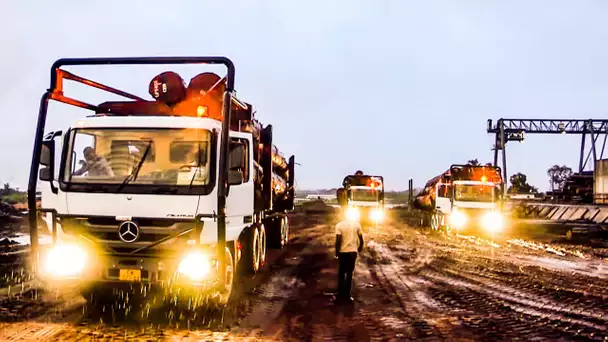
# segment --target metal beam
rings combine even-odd
[[[497,121],[496,125],[492,125],[492,119],[488,120],[488,133],[499,133],[501,125],[504,129],[505,133],[518,132],[548,134],[581,134],[588,133],[591,129],[596,133],[602,133],[604,134],[608,132],[608,120],[604,119],[504,119],[502,118]]]
[[[579,172],[583,172],[587,166],[590,156],[594,159],[593,163],[594,167],[598,159],[604,158],[604,152],[608,135],[608,119],[511,119],[499,118],[494,125],[493,119],[489,119],[487,125],[487,133],[495,134],[494,144],[494,166],[498,166],[499,158],[499,150],[502,150],[502,166],[505,185],[505,189],[508,183],[507,172],[506,144],[510,141],[521,141],[526,133],[543,134],[576,134],[581,135],[581,147],[579,165]],[[598,139],[600,135],[604,135],[604,141],[600,150],[596,145]],[[590,145],[586,146],[587,137],[590,137]],[[585,152],[588,147],[588,153]]]

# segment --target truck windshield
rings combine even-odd
[[[142,185],[147,184],[177,186],[205,185],[209,183],[210,165],[209,155],[211,134],[208,130],[194,129],[134,129],[97,128],[93,129],[77,129],[73,131],[69,141],[69,152],[66,156],[63,182],[71,184],[127,184]]]
[[[374,189],[351,189],[350,192],[350,199],[353,201],[378,201],[379,197],[379,191]]]
[[[454,200],[457,201],[482,202],[493,202],[495,198],[495,194],[496,188],[492,185],[470,184],[454,184]]]

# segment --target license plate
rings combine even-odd
[[[120,269],[119,274],[119,280],[124,281],[140,282],[141,280],[141,270],[125,269]]]

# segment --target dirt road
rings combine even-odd
[[[353,305],[333,305],[330,293],[336,289],[336,263],[333,257],[333,221],[323,216],[304,216],[300,214],[293,217],[292,240],[284,251],[271,254],[263,272],[238,284],[236,300],[222,313],[211,313],[197,320],[182,317],[179,312],[154,309],[154,297],[135,307],[123,298],[112,308],[100,313],[83,312],[84,299],[73,293],[48,293],[25,286],[13,287],[9,295],[0,293],[0,340],[73,339],[184,340],[357,340],[436,340],[587,339],[608,340],[608,264],[596,249],[542,243],[520,238],[505,238],[495,242],[469,236],[446,236],[412,228],[402,223],[390,223],[383,227],[366,228],[366,249],[357,262]]]

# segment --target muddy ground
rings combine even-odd
[[[286,250],[270,253],[264,270],[254,277],[242,277],[236,288],[235,299],[224,312],[207,312],[197,317],[157,305],[164,295],[147,295],[141,302],[119,296],[114,303],[97,312],[86,308],[83,297],[74,292],[46,292],[28,280],[27,274],[14,278],[22,268],[19,256],[12,259],[3,256],[3,273],[14,271],[4,284],[13,284],[0,290],[0,340],[123,340],[279,340],[288,341],[345,340],[358,341],[381,340],[468,340],[559,339],[608,340],[608,262],[604,259],[607,249],[596,242],[567,243],[558,236],[532,228],[493,239],[469,235],[459,236],[434,233],[407,224],[404,216],[396,217],[382,227],[365,227],[366,248],[357,261],[352,305],[334,305],[331,296],[336,284],[336,264],[333,254],[335,216],[325,214],[299,213],[292,216],[292,239]],[[135,288],[133,293],[142,292],[142,288]]]

